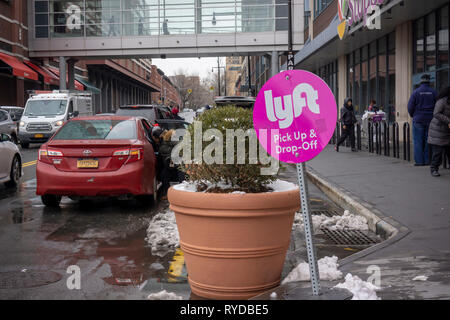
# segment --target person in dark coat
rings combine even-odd
[[[346,98],[344,102],[344,106],[341,110],[341,116],[340,120],[342,125],[343,132],[335,147],[335,151],[339,152],[339,147],[349,136],[353,153],[356,151],[355,144],[355,124],[357,123],[351,98]]]
[[[421,84],[413,93],[410,98],[408,105],[408,113],[413,119],[414,158],[416,166],[421,166],[428,165],[429,163],[428,137],[429,126],[433,116],[433,112],[436,102],[437,95],[435,90],[430,87],[430,75],[426,74],[421,77]]]
[[[439,168],[442,163],[443,154],[444,150],[449,158],[450,156],[450,87],[446,87],[440,94],[434,110],[434,114],[430,124],[428,135],[428,142],[430,145],[432,151],[431,168],[431,174],[435,177],[440,177]]]

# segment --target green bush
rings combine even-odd
[[[211,141],[202,143],[202,156],[206,148],[212,149],[210,145],[214,143],[221,144],[223,153],[221,154],[214,151],[210,154],[217,159],[222,159],[222,161],[216,161],[212,164],[206,164],[203,158],[201,163],[196,161],[184,165],[184,171],[188,174],[190,182],[196,182],[198,191],[223,193],[227,193],[235,191],[241,191],[249,193],[265,192],[270,190],[266,185],[275,179],[275,175],[261,175],[261,168],[270,166],[261,164],[259,156],[259,148],[263,148],[259,143],[253,128],[252,110],[230,106],[210,109],[199,116],[196,120],[201,122],[202,128],[202,136],[210,129],[215,129],[221,132],[222,138],[218,138],[219,134],[211,136]],[[238,130],[242,130],[248,134],[239,139],[234,138],[232,152],[228,152],[228,159],[233,156],[233,164],[227,164],[227,148],[226,137],[227,129]],[[194,142],[194,131],[195,123],[188,128],[187,133],[190,138],[186,136],[182,143],[189,143],[193,160],[195,151]],[[239,143],[243,146],[245,142],[245,161],[243,164],[238,164],[238,155],[240,155],[242,163],[243,152],[237,153]],[[268,157],[267,152],[263,149],[265,157]],[[257,151],[255,158],[255,147]]]

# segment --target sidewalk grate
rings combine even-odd
[[[365,233],[359,230],[331,230],[327,228],[321,228],[321,231],[336,245],[355,245],[366,246],[376,244],[380,241],[371,237]]]
[[[311,211],[312,215],[324,215],[328,217],[339,216],[343,215],[342,214],[336,210],[313,210]]]

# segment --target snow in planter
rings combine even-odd
[[[330,281],[340,279],[342,276],[342,272],[338,270],[338,258],[335,256],[331,257],[325,257],[318,260],[319,275],[321,280],[328,280]],[[290,282],[305,281],[310,281],[310,275],[309,264],[305,262],[302,262],[294,268],[282,282],[283,285]]]
[[[183,297],[171,292],[168,292],[165,290],[162,291],[157,293],[153,293],[148,296],[148,299],[151,300],[183,300]]]
[[[421,276],[417,276],[411,280],[415,281],[427,281],[428,279],[428,277],[423,275]]]
[[[149,226],[147,230],[147,235],[146,240],[151,247],[152,254],[157,256],[164,257],[168,252],[173,251],[179,246],[179,236],[175,218],[174,212],[170,210],[165,210],[167,211],[156,214],[151,220]]]
[[[335,286],[335,288],[348,289],[353,295],[352,300],[380,300],[375,291],[379,291],[381,288],[378,287],[369,282],[361,280],[358,276],[352,276],[350,273],[345,276],[345,281]]]
[[[267,187],[271,189],[271,192],[282,192],[294,190],[299,186],[293,183],[278,179],[274,181],[267,184]],[[217,189],[226,190],[230,190],[232,194],[245,194],[246,192],[238,190],[233,191],[233,187],[229,184],[222,182],[218,183],[214,183],[207,181],[203,180],[200,182],[206,186],[206,190],[200,192],[208,192],[208,190]],[[199,182],[191,182],[185,181],[181,183],[173,186],[174,189],[179,191],[194,192],[198,192],[198,186]]]
[[[369,230],[367,219],[363,216],[352,214],[347,210],[345,210],[342,216],[337,215],[335,216],[329,217],[325,215],[312,215],[312,219],[314,231],[316,231],[322,228],[327,228],[331,230],[358,230],[365,231]],[[293,229],[297,228],[304,229],[303,219],[301,211],[295,214]]]

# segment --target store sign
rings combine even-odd
[[[319,77],[309,72],[301,70],[286,70],[272,77],[261,89],[256,100],[253,113],[253,121],[257,136],[261,144],[271,156],[283,162],[292,163],[301,163],[311,160],[321,152],[329,142],[335,130],[337,118],[337,108],[334,95],[326,83]]]
[[[387,0],[338,0],[338,12],[339,18],[341,22],[338,26],[338,34],[341,40],[343,39],[346,33],[347,29],[361,22],[370,30],[381,29],[380,12],[380,6],[384,4]]]

